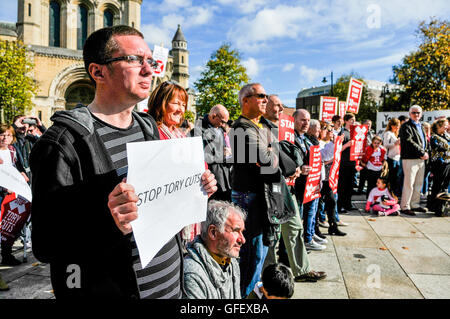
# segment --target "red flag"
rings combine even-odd
[[[310,146],[310,151],[309,164],[312,168],[308,175],[306,183],[305,188],[303,203],[306,203],[320,197],[320,192],[321,170],[322,164],[321,160],[320,145]]]
[[[345,138],[341,135],[336,137],[335,142],[334,157],[332,165],[330,169],[329,178],[329,185],[335,195],[337,192],[337,190],[339,178],[339,170],[341,158],[342,149],[343,143],[343,138]]]

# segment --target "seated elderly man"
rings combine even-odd
[[[188,254],[185,259],[184,268],[184,283],[185,289],[183,297],[187,299],[241,299],[240,284],[240,271],[239,264],[235,258],[238,258],[241,246],[245,243],[245,239],[243,235],[244,225],[246,214],[242,209],[229,202],[211,200],[208,205],[208,210],[206,220],[202,224],[201,233],[193,242],[188,245]]]

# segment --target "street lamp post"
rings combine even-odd
[[[333,71],[331,71],[331,96],[335,95],[334,94],[333,89]],[[327,79],[326,75],[325,77],[323,77],[322,83],[326,83],[327,81],[326,77]]]

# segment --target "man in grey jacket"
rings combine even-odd
[[[246,214],[241,208],[229,202],[212,200],[208,205],[208,210],[206,220],[202,224],[201,233],[193,242],[188,245],[188,254],[184,261],[184,276],[185,292],[183,297],[187,299],[241,299],[240,284],[240,270],[238,261],[235,259],[239,257],[240,247],[245,243],[245,239],[243,235],[244,225]]]

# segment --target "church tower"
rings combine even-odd
[[[188,68],[189,62],[189,52],[187,49],[187,42],[181,29],[180,25],[178,25],[178,28],[172,41],[172,49],[169,54],[173,56],[173,68],[172,79],[179,83],[183,88],[187,89],[189,85],[189,72]]]

